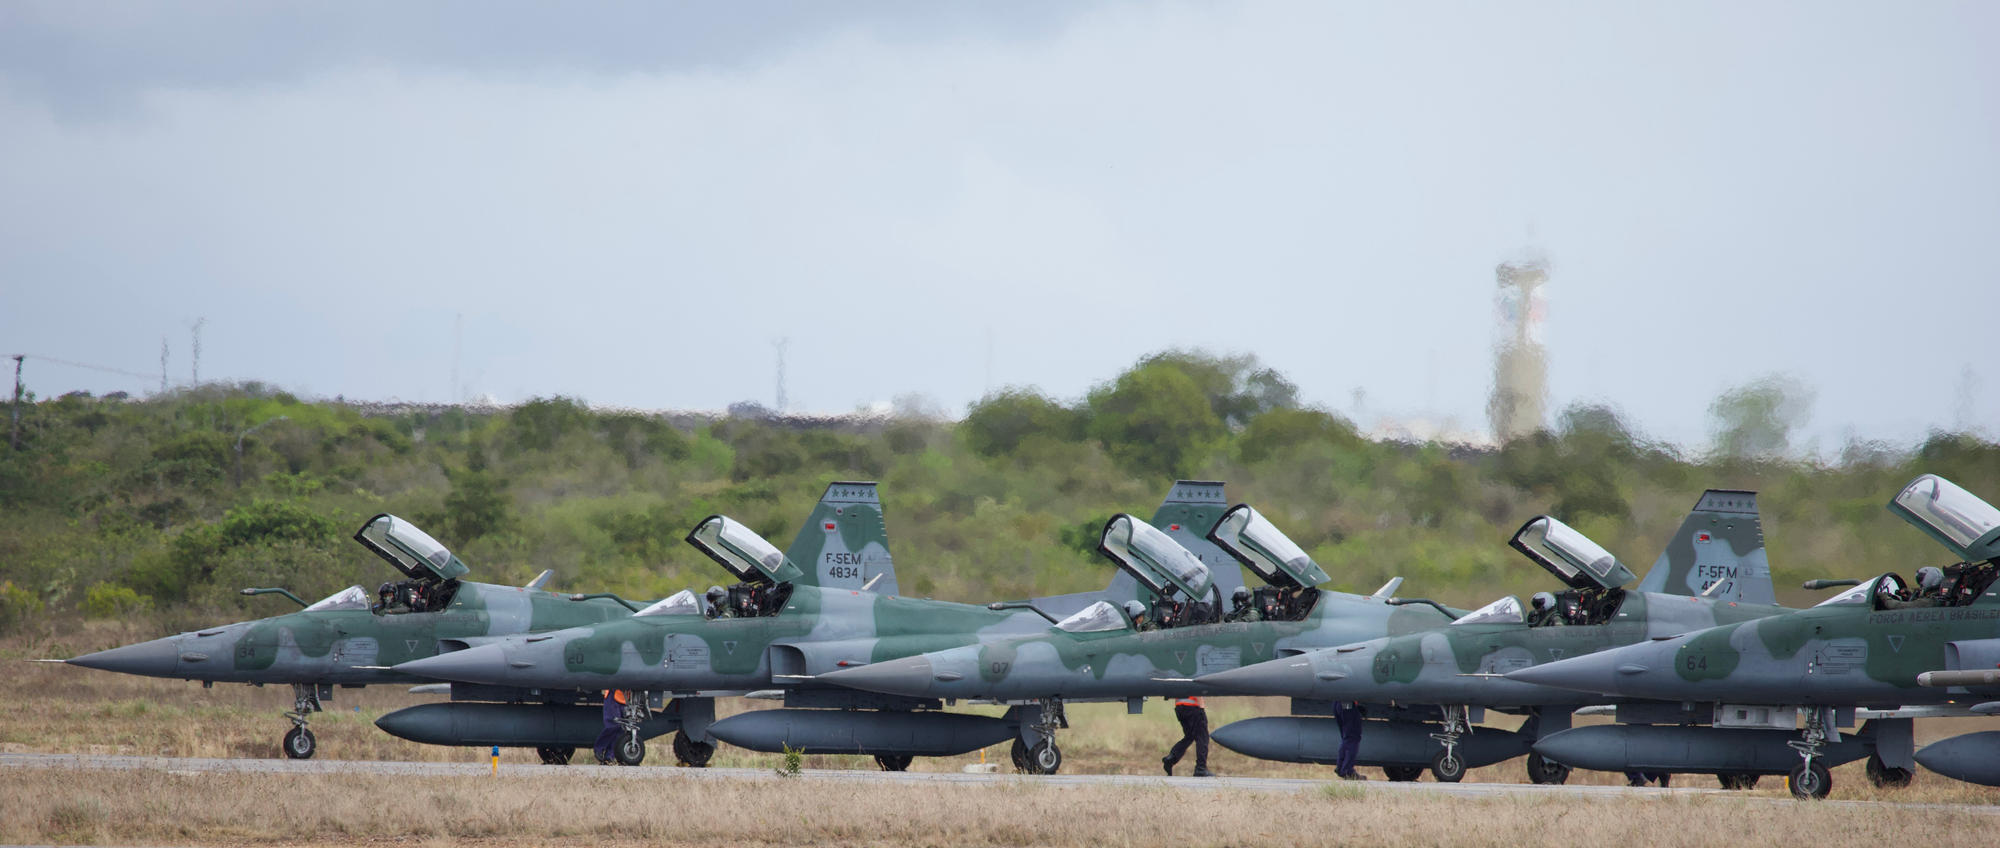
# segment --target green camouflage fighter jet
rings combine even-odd
[[[1868,775],[1880,785],[1906,784],[1912,775],[1911,717],[2000,713],[2000,602],[1993,585],[2000,568],[2000,510],[1937,475],[1922,475],[1897,494],[1888,507],[1951,549],[1962,561],[1928,573],[1918,587],[1909,587],[1895,574],[1883,574],[1805,611],[1713,628],[1508,673],[1509,679],[1606,695],[1669,701],[1675,715],[1662,715],[1660,723],[1710,724],[1714,726],[1581,727],[1545,739],[1535,747],[1544,755],[1575,764],[1614,756],[1635,766],[1691,771],[1787,773],[1793,793],[1802,798],[1823,798],[1832,787],[1827,768],[1869,754]],[[1841,736],[1858,719],[1871,719],[1856,735]]]
[[[1568,585],[1562,593],[1539,593],[1530,612],[1510,595],[1438,629],[1356,643],[1204,676],[1197,681],[1231,693],[1288,696],[1299,702],[1361,702],[1376,717],[1365,723],[1356,763],[1382,766],[1392,780],[1414,780],[1426,763],[1437,781],[1457,782],[1466,770],[1528,753],[1528,773],[1533,783],[1563,783],[1570,770],[1563,762],[1529,752],[1532,739],[1568,729],[1575,709],[1601,702],[1561,688],[1528,685],[1500,677],[1506,671],[1723,623],[1773,615],[1786,610],[1770,604],[1773,594],[1754,492],[1711,490],[1703,494],[1640,586],[1659,586],[1667,591],[1627,590],[1634,574],[1596,543],[1548,515],[1524,523],[1509,544]],[[1213,734],[1217,743],[1246,755],[1284,761],[1333,762],[1339,741],[1337,726],[1326,717],[1257,717],[1222,727]],[[1486,708],[1528,716],[1518,732],[1472,728]],[[1435,714],[1440,724],[1417,723]]]
[[[723,515],[703,520],[686,539],[742,579],[713,619],[690,611],[648,611],[622,621],[501,641],[406,664],[398,670],[426,677],[546,691],[624,689],[649,693],[626,719],[636,724],[653,702],[672,695],[681,723],[674,750],[682,763],[705,764],[717,739],[754,750],[874,755],[884,770],[905,770],[915,756],[952,756],[1013,738],[1025,746],[1050,742],[1022,710],[1000,718],[939,712],[944,704],[936,698],[888,697],[825,685],[816,679],[827,672],[968,643],[996,635],[1040,630],[1047,622],[1033,611],[898,597],[879,503],[873,483],[835,483],[815,520],[786,554]],[[1172,532],[1193,537],[1186,521],[1221,508],[1221,483],[1178,482],[1155,518]],[[713,724],[713,696],[745,693],[782,700],[787,708],[747,712]],[[1083,607],[1104,598],[1134,599],[1133,583],[1116,579],[1105,591],[1037,600],[1056,607]],[[616,750],[621,762],[644,756],[637,734],[627,733]],[[1051,742],[1049,772],[1060,762]]]
[[[1401,582],[1398,577],[1373,595],[1363,596],[1313,588],[1330,578],[1306,553],[1249,505],[1238,505],[1207,524],[1211,529],[1198,549],[1225,551],[1266,583],[1254,591],[1232,592],[1232,605],[1225,610],[1220,589],[1213,587],[1205,564],[1180,541],[1124,515],[1114,517],[1103,531],[1099,551],[1142,585],[1152,602],[1123,609],[1109,603],[1097,603],[1029,636],[991,636],[973,644],[821,675],[819,681],[898,696],[977,700],[1041,706],[1040,737],[1053,736],[1065,701],[1126,700],[1130,712],[1138,712],[1147,696],[1177,697],[1218,692],[1192,678],[1272,658],[1388,634],[1416,632],[1442,626],[1462,612],[1426,605],[1394,605],[1387,600]],[[1015,749],[1016,762],[1030,772],[1044,770],[1043,749],[1031,746]]]
[[[367,521],[353,538],[404,574],[407,579],[383,586],[375,604],[360,586],[352,586],[310,605],[286,589],[244,589],[243,594],[282,594],[305,608],[290,614],[210,628],[88,654],[64,662],[84,667],[146,676],[201,680],[206,688],[219,681],[293,686],[292,729],[283,737],[282,750],[290,759],[312,758],[317,747],[307,719],[331,697],[333,687],[356,688],[368,685],[425,683],[429,680],[389,669],[394,664],[437,654],[441,643],[468,644],[501,635],[557,629],[627,617],[631,610],[607,599],[576,603],[541,589],[551,573],[546,571],[522,588],[461,580],[469,568],[446,548],[412,524],[383,513]]]

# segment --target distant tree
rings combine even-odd
[[[544,451],[550,449],[566,433],[587,428],[593,415],[580,400],[559,396],[547,398],[535,398],[515,408],[509,415],[508,428],[515,445],[526,450]]]
[[[1242,427],[1259,414],[1272,410],[1297,406],[1297,386],[1274,369],[1262,367],[1254,355],[1219,356],[1199,349],[1171,349],[1143,357],[1134,368],[1158,365],[1171,367],[1180,371],[1195,383],[1209,403],[1214,414],[1226,425],[1232,428]]]
[[[1710,406],[1711,423],[1717,454],[1728,459],[1767,461],[1783,458],[1789,450],[1791,434],[1808,420],[1815,392],[1796,378],[1780,375],[1770,375],[1722,393]]]
[[[972,405],[965,419],[959,426],[969,448],[981,455],[991,457],[1014,453],[1027,438],[1038,436],[1064,441],[1074,441],[1084,437],[1084,416],[1077,411],[1063,406],[1031,389],[1023,388],[1008,388],[989,394]]]
[[[1156,362],[1128,370],[1111,383],[1091,391],[1088,402],[1092,415],[1087,429],[1116,461],[1138,472],[1165,476],[1190,473],[1203,451],[1224,433],[1224,427],[1196,382],[1172,363]]]
[[[507,523],[507,503],[502,484],[490,470],[469,467],[461,470],[446,469],[447,476],[453,486],[443,500],[442,530],[448,538],[447,547],[460,546],[501,529]]]
[[[1255,463],[1303,444],[1326,443],[1341,447],[1355,447],[1362,443],[1352,424],[1344,419],[1319,409],[1277,408],[1262,412],[1250,420],[1237,440],[1238,455],[1245,463]]]

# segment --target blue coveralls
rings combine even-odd
[[[625,706],[616,699],[616,690],[607,690],[603,704],[603,728],[595,741],[593,750],[599,761],[615,760],[615,749],[622,731],[618,721],[623,715]]]
[[[1341,736],[1341,743],[1337,751],[1336,774],[1342,776],[1354,775],[1356,759],[1363,729],[1361,709],[1357,703],[1350,701],[1340,701],[1335,703],[1335,716]]]

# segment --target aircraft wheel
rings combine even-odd
[[[1554,761],[1546,759],[1535,753],[1530,753],[1527,758],[1527,771],[1532,783],[1546,785],[1559,785],[1564,784],[1571,772],[1570,767]]]
[[[1419,779],[1424,770],[1423,766],[1390,766],[1384,765],[1382,769],[1386,778],[1393,782],[1412,782]]]
[[[643,762],[646,752],[645,742],[634,733],[627,733],[614,746],[615,757],[619,764],[627,766],[637,766]]]
[[[1824,799],[1829,794],[1832,783],[1830,775],[1826,767],[1815,759],[1794,767],[1788,775],[1788,788],[1795,797],[1804,800],[1815,800]]]
[[[1046,739],[1027,750],[1028,772],[1034,774],[1052,775],[1058,773],[1062,760],[1060,749],[1052,740]]]
[[[1890,768],[1884,765],[1877,754],[1871,753],[1866,761],[1865,768],[1866,774],[1871,784],[1880,788],[1906,788],[1913,782],[1914,774],[1910,769]]]
[[[716,749],[715,744],[696,742],[690,739],[685,732],[677,732],[671,746],[678,761],[682,766],[700,768],[708,765]]]
[[[1029,773],[1030,769],[1027,746],[1023,740],[1016,738],[1013,742],[1010,752],[1012,762],[1018,773]]]
[[[575,750],[573,747],[553,747],[546,746],[536,748],[542,763],[549,765],[567,765],[571,760]]]
[[[914,759],[912,755],[876,755],[874,758],[881,770],[891,772],[899,772],[906,771]]]
[[[1462,758],[1454,751],[1440,751],[1433,759],[1430,770],[1436,780],[1445,783],[1455,783],[1461,780],[1465,771],[1465,764]]]
[[[316,741],[312,732],[304,727],[295,727],[284,736],[282,746],[285,756],[290,759],[311,759],[316,752]]]

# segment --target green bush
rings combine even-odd
[[[150,608],[150,601],[128,587],[99,582],[91,585],[86,591],[83,607],[86,617],[96,619],[123,618]]]
[[[42,612],[45,604],[34,593],[15,585],[11,580],[0,584],[0,634],[12,633],[25,623],[29,618]]]

